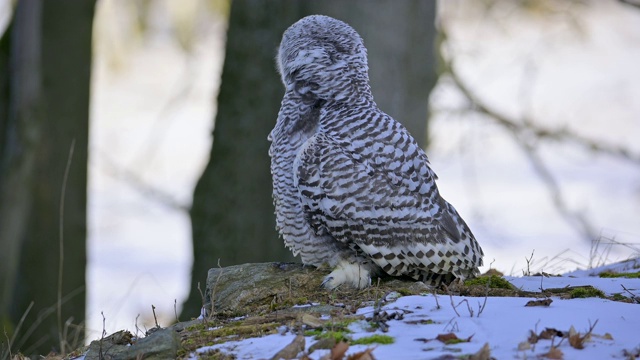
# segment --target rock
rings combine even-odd
[[[302,335],[297,335],[295,339],[289,344],[273,356],[270,360],[278,360],[285,359],[285,360],[297,358],[299,353],[303,352],[305,348],[305,337]]]
[[[283,297],[293,293],[299,294],[303,290],[319,290],[322,279],[328,272],[322,271],[295,263],[251,263],[229,267],[209,269],[205,297],[205,309],[210,311],[213,297],[213,313],[225,312],[236,313],[240,315],[248,313],[247,308],[258,306],[267,306],[271,303],[280,301]]]
[[[86,360],[133,360],[142,358],[147,359],[161,360],[166,359],[175,359],[180,345],[180,340],[178,335],[173,329],[160,329],[147,336],[136,341],[128,331],[121,331],[113,334],[103,339],[92,341],[85,357]]]

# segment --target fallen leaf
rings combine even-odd
[[[472,338],[475,335],[472,335],[465,339],[461,339],[457,337],[454,333],[449,333],[445,334],[439,334],[436,338],[436,340],[438,340],[446,344],[455,344],[465,342],[470,342]]]
[[[584,343],[583,345],[584,340],[585,339],[579,335],[581,334],[577,333],[576,334],[570,335],[569,338],[569,343],[573,348],[578,349],[583,349],[584,347]]]
[[[519,351],[523,351],[531,349],[531,343],[530,343],[527,341],[523,341],[518,344],[518,349]]]
[[[551,339],[557,336],[558,337],[564,337],[564,333],[563,332],[553,328],[545,328],[538,336],[538,338],[543,339]]]
[[[534,300],[528,301],[525,305],[525,307],[544,306],[545,307],[551,306],[549,305],[554,301],[551,299],[542,299],[540,300]]]
[[[375,348],[370,348],[360,352],[356,353],[347,357],[348,360],[375,360],[375,358],[372,353]]]
[[[434,321],[430,319],[423,319],[419,320],[405,321],[406,324],[417,325],[423,325],[434,324]]]
[[[477,352],[469,357],[469,360],[490,360],[491,358],[490,348],[488,343],[485,343],[483,347]]]
[[[530,334],[528,338],[528,343],[532,344],[536,344],[538,341],[538,336],[534,331],[530,330]]]
[[[436,340],[438,340],[444,343],[448,343],[452,341],[459,340],[461,340],[453,333],[448,333],[446,334],[439,334],[436,338]]]
[[[604,339],[609,340],[613,340],[613,338],[611,334],[610,333],[606,333],[601,337]]]
[[[331,349],[330,358],[332,360],[341,360],[344,358],[345,354],[349,348],[349,347],[348,343],[342,341],[338,343]]]
[[[545,357],[551,359],[563,359],[563,355],[564,356],[561,350],[560,350],[556,347],[552,347],[549,352],[543,355]]]

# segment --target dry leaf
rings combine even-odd
[[[563,355],[564,356],[561,350],[560,350],[556,347],[552,347],[549,352],[543,355],[545,357],[551,359],[563,359]]]
[[[346,359],[350,360],[375,360],[375,358],[372,353],[375,348],[370,348],[352,355],[351,355]]]
[[[545,328],[538,336],[538,338],[543,339],[551,339],[556,336],[560,337],[564,337],[564,333],[561,331],[557,330],[553,328]]]
[[[551,299],[542,299],[540,300],[534,300],[528,301],[525,305],[525,307],[541,306],[548,307],[554,301]]]
[[[534,331],[530,330],[530,334],[528,338],[528,343],[532,344],[536,344],[538,341],[538,336]]]
[[[470,342],[472,338],[475,335],[472,335],[465,339],[461,339],[457,337],[454,333],[449,333],[445,334],[439,334],[436,338],[436,340],[438,340],[446,344],[455,344],[465,342]]]
[[[606,333],[601,337],[604,339],[609,340],[613,340],[613,338],[611,334],[610,333]]]
[[[530,343],[527,341],[523,341],[518,344],[518,349],[519,351],[523,351],[531,349],[531,343]]]
[[[453,333],[449,333],[445,334],[439,334],[436,338],[436,340],[438,340],[446,344],[446,343],[450,343],[460,339]]]
[[[477,352],[469,357],[469,360],[490,360],[491,358],[490,348],[488,343],[485,343],[483,347]]]
[[[331,349],[331,354],[330,359],[333,360],[341,360],[344,358],[345,354],[349,348],[349,347],[348,343],[342,341],[338,343]]]
[[[580,336],[579,332],[574,334],[569,336],[569,343],[573,348],[578,349],[583,349],[584,347],[584,338]]]

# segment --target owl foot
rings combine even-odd
[[[340,261],[338,264],[330,274],[326,276],[321,285],[323,287],[330,290],[335,289],[344,284],[357,289],[365,288],[371,285],[370,271],[366,267],[356,263],[351,263],[347,261]]]

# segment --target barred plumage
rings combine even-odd
[[[435,181],[437,177],[431,169],[427,156],[403,126],[378,108],[370,92],[366,49],[359,35],[347,23],[325,16],[315,15],[301,19],[284,32],[277,59],[278,67],[286,90],[276,124],[269,137],[276,225],[286,245],[307,264],[316,266],[327,265],[335,269],[323,283],[330,289],[345,283],[358,288],[369,286],[371,275],[381,271],[394,276],[406,275],[431,284],[448,283],[455,279],[474,276],[482,264],[483,252],[468,227],[453,207],[440,196]]]

